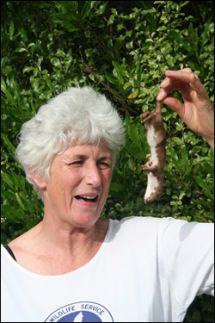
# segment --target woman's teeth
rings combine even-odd
[[[76,198],[77,199],[79,200],[82,199],[86,201],[90,201],[95,202],[97,200],[97,196],[90,196],[84,195],[80,196],[82,195],[77,195]]]

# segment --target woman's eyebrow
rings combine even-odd
[[[87,160],[88,156],[87,158],[87,155],[80,154],[76,154],[74,155],[68,155],[63,157],[64,161],[66,162],[70,162],[78,160],[84,161]]]
[[[70,158],[75,159],[79,159],[83,160],[88,158],[88,156],[83,154],[76,154],[71,156],[70,157]]]
[[[77,160],[75,159],[85,160],[89,158],[89,156],[84,154],[75,154],[71,156],[66,156],[66,159],[68,159]],[[102,155],[97,157],[97,160],[102,161],[112,161],[112,156],[108,154],[106,155]]]
[[[112,157],[108,155],[109,156],[102,156],[98,158],[98,160],[103,161],[112,161]]]

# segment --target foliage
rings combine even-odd
[[[33,116],[41,104],[68,87],[76,85],[90,85],[107,95],[122,115],[127,132],[127,142],[120,155],[115,169],[109,198],[104,211],[104,216],[118,219],[130,215],[163,217],[168,215],[177,218],[183,218],[189,221],[213,222],[214,197],[213,170],[214,156],[205,141],[189,131],[175,113],[163,106],[162,111],[166,130],[168,135],[167,146],[167,159],[165,170],[164,194],[159,200],[151,205],[143,205],[143,197],[147,182],[146,174],[141,171],[141,164],[147,160],[149,149],[146,143],[145,130],[138,119],[141,112],[154,109],[156,95],[166,69],[178,69],[190,66],[201,78],[213,102],[214,48],[213,1],[202,2],[180,1],[64,1],[1,1],[2,17],[2,31],[1,35],[2,51],[1,67],[2,133],[1,161],[2,171],[2,218],[2,242],[7,242],[31,227],[42,218],[42,205],[33,189],[25,180],[23,171],[14,159],[15,148],[21,124]],[[186,318],[187,322],[197,321],[212,322],[213,307],[209,298],[203,297],[194,302]]]

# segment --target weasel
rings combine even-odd
[[[166,154],[165,146],[166,142],[166,133],[163,124],[163,119],[161,113],[161,107],[160,102],[157,101],[156,107],[155,111],[151,112],[144,112],[140,115],[141,121],[145,126],[147,133],[147,141],[150,148],[150,158],[142,167],[143,170],[147,172],[147,186],[144,197],[144,202],[145,204],[153,202],[161,196],[163,189],[164,173],[164,169]]]

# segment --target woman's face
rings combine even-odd
[[[99,217],[106,201],[108,194],[112,173],[112,153],[106,146],[88,145],[76,145],[70,147],[62,153],[55,156],[50,168],[50,176],[45,185],[44,197],[45,215],[47,214],[55,217],[73,225],[76,227],[88,228],[95,224]]]

